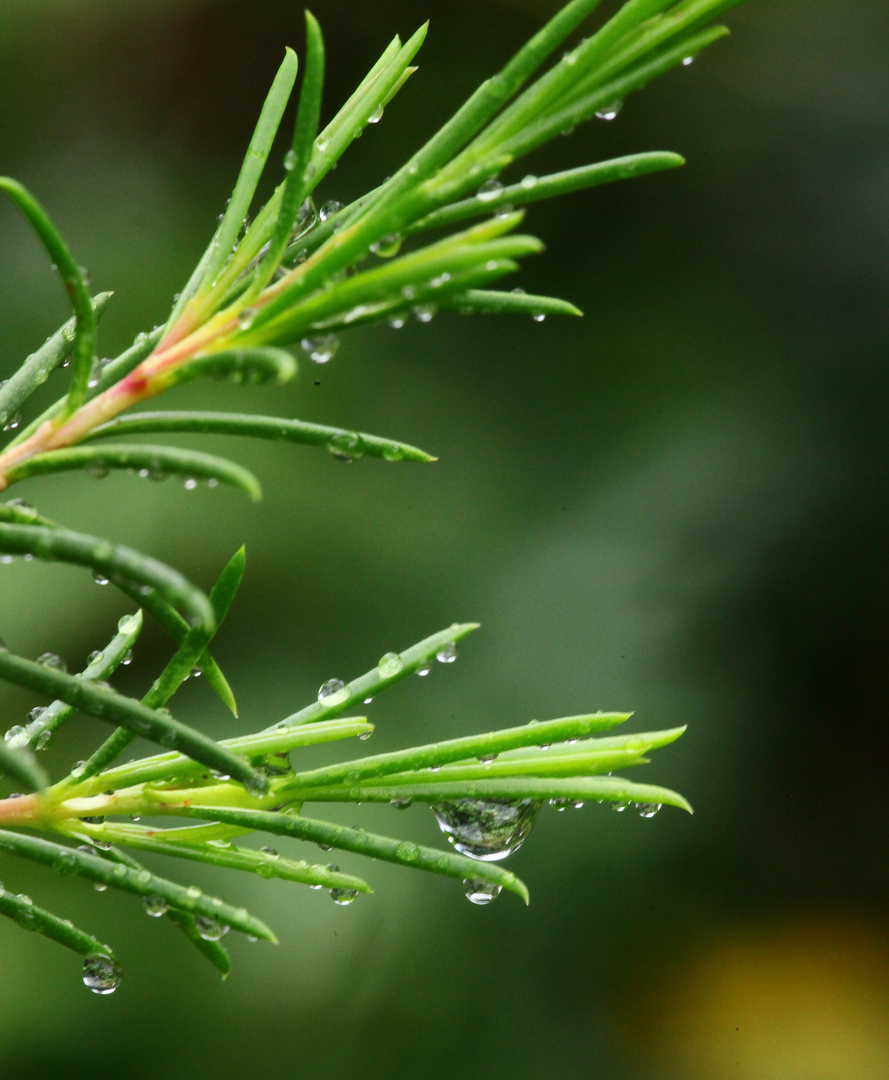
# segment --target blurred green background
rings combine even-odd
[[[637,150],[672,149],[688,156],[687,168],[533,207],[527,223],[548,245],[514,283],[575,301],[583,321],[439,318],[431,325],[350,333],[327,368],[307,364],[287,391],[193,386],[167,402],[276,412],[406,439],[440,456],[437,465],[340,464],[316,450],[216,441],[261,475],[266,500],[256,509],[232,492],[70,477],[35,479],[15,491],[57,519],[143,548],[209,586],[225,559],[246,540],[249,575],[216,650],[240,697],[242,722],[227,718],[202,685],[189,684],[178,711],[221,736],[278,719],[311,699],[327,677],[347,678],[457,618],[482,622],[454,665],[395,689],[370,707],[376,749],[596,708],[635,709],[638,731],[689,723],[688,735],[637,776],[683,790],[697,815],[666,811],[650,822],[599,807],[542,815],[528,844],[509,861],[533,891],[529,910],[507,895],[486,909],[467,904],[456,883],[343,857],[343,867],[367,873],[377,892],[346,909],[297,886],[183,870],[185,877],[252,907],[278,930],[279,948],[232,940],[235,969],[225,985],[171,927],[146,920],[136,902],[2,860],[0,878],[115,943],[127,974],[118,994],[100,999],[83,990],[76,958],[7,924],[0,926],[0,1074],[7,1076],[293,1076],[801,1080],[875,1080],[889,1075],[889,960],[886,760],[889,623],[886,414],[889,403],[889,9],[877,0],[759,0],[730,13],[733,37],[629,101],[615,123],[587,125],[516,170],[541,172]],[[300,8],[289,1],[7,0],[0,8],[0,172],[22,179],[50,209],[97,288],[117,291],[100,329],[101,353],[112,356],[164,316],[216,221],[284,44],[302,45]],[[418,75],[325,182],[324,198],[350,198],[388,174],[558,6],[551,0],[315,0],[328,43],[327,117],[348,94],[391,37],[433,19]],[[0,633],[20,653],[55,649],[74,666],[109,637],[125,603],[75,570],[21,563],[0,568]],[[62,296],[38,246],[9,205],[0,205],[0,379],[67,316]],[[434,842],[438,831],[426,809],[347,808],[340,817]],[[149,632],[120,685],[140,693],[166,656],[164,639]],[[100,726],[86,719],[51,749],[59,769],[94,746]],[[0,700],[7,727],[36,702],[5,687]]]

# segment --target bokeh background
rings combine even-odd
[[[168,402],[277,412],[403,438],[440,455],[437,465],[339,464],[322,452],[274,445],[215,443],[258,471],[266,500],[252,508],[236,493],[127,479],[39,478],[16,491],[56,519],[127,542],[174,563],[206,587],[239,543],[248,543],[249,575],[215,651],[239,693],[243,725],[268,724],[312,699],[325,678],[350,676],[458,618],[483,623],[454,664],[395,689],[370,707],[376,749],[596,708],[633,708],[638,731],[688,722],[690,732],[645,771],[691,798],[696,816],[666,810],[650,822],[601,807],[543,815],[513,865],[533,891],[530,909],[506,895],[486,909],[467,904],[457,883],[343,857],[342,865],[368,873],[377,893],[343,909],[297,885],[216,877],[185,865],[184,876],[250,905],[279,931],[279,948],[232,940],[235,968],[225,985],[170,926],[147,920],[136,902],[3,860],[0,878],[116,943],[127,976],[113,998],[85,992],[76,958],[9,925],[0,926],[0,1073],[5,1076],[293,1076],[801,1080],[875,1080],[889,1075],[889,794],[886,789],[889,617],[887,478],[889,379],[889,9],[877,0],[759,0],[730,13],[733,37],[629,101],[616,122],[588,125],[518,168],[518,176],[650,148],[685,153],[687,168],[533,207],[528,224],[548,245],[514,283],[569,298],[586,311],[582,321],[438,318],[431,325],[352,332],[328,367],[306,366],[287,392],[199,385]],[[302,46],[300,7],[290,1],[158,0],[8,0],[0,6],[0,171],[21,178],[50,209],[97,288],[117,292],[101,327],[101,352],[112,356],[164,316],[215,223],[285,43]],[[324,198],[350,198],[389,173],[557,7],[551,0],[315,0],[328,42],[327,117],[348,94],[393,34],[433,19],[419,74],[324,183]],[[18,652],[59,651],[73,667],[109,636],[125,603],[75,570],[21,563],[0,568],[0,632]],[[0,379],[67,316],[42,251],[9,206],[0,206]],[[348,808],[342,818],[434,842],[438,832],[426,809]],[[221,736],[242,730],[199,685],[189,684],[178,711]],[[166,656],[163,637],[148,633],[121,685],[140,693]],[[51,749],[57,769],[86,754],[100,728],[86,718]],[[4,688],[3,726],[19,722],[34,700]]]

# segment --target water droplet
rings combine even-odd
[[[22,749],[28,746],[30,742],[30,737],[28,732],[24,726],[19,725],[15,725],[5,733],[4,738],[6,745],[13,749]]]
[[[381,258],[390,258],[397,254],[400,249],[402,241],[402,237],[397,233],[391,233],[370,245],[371,252]]]
[[[146,914],[155,918],[164,915],[169,908],[167,901],[163,898],[157,895],[148,895],[143,898],[143,904]]]
[[[504,801],[462,799],[431,806],[442,831],[447,834],[458,851],[473,858],[485,861],[495,861],[503,859],[518,849],[530,833],[539,812],[541,803],[531,799]]]
[[[431,671],[431,664],[425,663],[418,668],[416,672],[417,676],[422,677],[426,677]]]
[[[528,173],[520,182],[521,187],[525,190],[532,190],[537,186],[538,180],[537,176]]]
[[[497,753],[494,753],[486,755],[480,755],[478,758],[479,763],[483,765],[489,765],[493,763],[496,759],[498,755]]]
[[[406,318],[400,314],[392,315],[387,318],[387,322],[390,327],[396,329],[402,329],[406,322]]]
[[[319,212],[320,221],[324,222],[344,208],[341,202],[334,200],[330,200],[322,205]]]
[[[487,202],[496,199],[503,189],[502,183],[496,179],[491,178],[482,183],[477,192],[477,197],[480,201]]]
[[[250,328],[255,320],[257,313],[256,308],[244,308],[238,315],[237,320],[239,328],[243,330],[246,330]]]
[[[430,284],[432,288],[441,288],[451,280],[451,274],[447,271],[431,279]]]
[[[561,798],[551,798],[549,801],[549,805],[559,812],[566,810],[569,804],[569,800]]]
[[[329,139],[323,135],[319,135],[316,139],[314,143],[315,148],[318,152],[323,153],[326,151],[329,145]]]
[[[198,480],[193,477],[185,477],[182,482],[185,489],[190,491],[196,489],[199,485]]]
[[[595,113],[596,118],[606,121],[612,121],[618,116],[623,106],[623,101],[618,100],[600,108]]]
[[[451,641],[444,644],[436,654],[436,661],[447,664],[452,663],[456,660],[458,654],[459,648],[455,641]]]
[[[201,938],[208,941],[218,941],[229,932],[230,927],[220,921],[207,916],[199,915],[195,917],[195,924]]]
[[[2,428],[3,431],[11,431],[18,428],[22,420],[23,414],[21,410],[18,410],[14,415],[9,418]]]
[[[637,803],[636,808],[640,816],[647,819],[653,818],[660,810],[662,804],[658,803]]]
[[[76,779],[83,775],[86,769],[86,761],[81,760],[75,763],[71,770],[71,776]]]
[[[83,984],[96,994],[107,995],[112,993],[119,987],[122,977],[122,970],[110,956],[103,954],[93,954],[84,961],[83,968]]]
[[[532,314],[533,321],[537,323],[542,323],[546,318],[546,314],[539,312]]]
[[[340,679],[334,678],[325,682],[319,689],[317,697],[319,702],[327,706],[337,705],[347,700],[349,696],[349,690],[345,683]]]
[[[339,345],[339,340],[337,335],[331,333],[315,337],[306,337],[301,340],[301,347],[311,360],[320,364],[327,363],[337,352]]]
[[[616,812],[622,812],[626,810],[630,803],[626,801],[615,801],[611,803],[611,809]]]
[[[123,634],[127,634],[134,633],[137,629],[139,624],[136,616],[132,614],[121,616],[118,623],[118,631]]]
[[[437,309],[436,305],[432,303],[427,302],[414,306],[412,310],[414,317],[420,322],[426,324],[432,321]]]
[[[33,724],[39,721],[45,711],[45,707],[38,706],[32,709],[31,709],[28,715],[28,719],[29,723]]]
[[[344,888],[331,888],[329,891],[331,897],[336,904],[340,906],[345,906],[350,904],[355,900],[358,895],[358,891],[354,889]]]
[[[687,67],[692,65],[694,61],[695,57],[692,55],[685,57],[682,61],[682,66]]]
[[[391,800],[390,805],[395,808],[401,810],[408,808],[412,805],[412,798],[396,798]]]
[[[44,652],[37,657],[36,662],[44,667],[61,672],[67,672],[67,667],[64,661],[58,655],[51,652]]]
[[[186,888],[186,896],[188,900],[195,901],[201,897],[202,893],[200,888],[192,885]]]
[[[396,676],[401,672],[403,664],[401,657],[397,654],[393,652],[388,652],[381,657],[377,666],[380,676],[384,678],[390,678]]]
[[[375,124],[379,122],[382,118],[384,113],[384,107],[381,103],[370,115],[368,118],[368,123]]]
[[[501,892],[501,886],[494,884],[477,880],[464,879],[463,884],[466,897],[472,903],[481,906],[491,903]]]
[[[104,573],[98,570],[94,570],[92,575],[95,583],[103,586],[109,584],[109,579],[104,574]]]
[[[349,432],[340,432],[329,439],[327,446],[328,451],[338,460],[349,463],[364,455],[364,445],[362,439],[357,433]]]
[[[370,729],[362,732],[357,738],[361,741],[366,741],[370,738],[373,733]]]
[[[578,58],[575,51],[563,53],[562,62],[567,66],[572,66],[576,64]]]
[[[289,149],[286,153],[283,160],[284,169],[289,172],[293,170],[296,166],[298,158],[296,153],[293,149]]]

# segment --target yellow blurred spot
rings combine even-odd
[[[645,1034],[637,1032],[665,1075],[694,1080],[873,1080],[889,1079],[889,935],[885,929],[857,921],[851,916],[838,911],[826,917],[805,917],[767,928],[747,928],[717,942],[696,957],[686,961],[660,985],[670,987],[647,1013]]]

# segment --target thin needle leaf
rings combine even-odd
[[[178,475],[193,483],[200,479],[224,483],[246,493],[254,502],[261,499],[261,487],[257,478],[245,468],[224,458],[202,452],[150,445],[129,446],[125,445],[106,445],[101,448],[82,446],[48,452],[31,458],[10,470],[6,477],[10,484],[32,477],[67,471],[84,471],[99,479],[111,470],[136,472],[145,477],[163,478],[170,475]]]
[[[143,623],[142,611],[138,611],[123,623],[123,627],[100,652],[96,659],[90,662],[78,677],[98,682],[107,680],[128,657],[141,631]],[[29,722],[26,729],[30,746],[37,750],[43,749],[51,743],[55,734],[76,712],[76,708],[57,699],[41,711],[39,717]]]
[[[90,934],[76,927],[68,920],[64,920],[45,909],[34,904],[28,896],[14,894],[0,885],[0,914],[12,919],[22,929],[38,933],[83,956],[102,954],[114,959],[109,947]]]
[[[247,810],[192,807],[175,812],[180,816],[206,817],[246,829],[293,837],[305,841],[455,878],[482,880],[516,893],[528,904],[528,891],[524,883],[511,872],[490,863],[480,862],[461,855],[367,832],[361,829],[349,828],[303,817],[297,814]]]
[[[161,562],[122,545],[115,545],[103,539],[63,529],[0,523],[0,551],[16,554],[28,554],[45,561],[61,561],[89,567],[113,582],[118,575],[148,589],[154,589],[169,603],[182,610],[189,624],[203,626],[212,631],[215,625],[212,608],[206,596],[179,573]]]
[[[76,319],[72,318],[46,340],[43,345],[26,359],[19,369],[5,382],[0,386],[0,429],[4,428],[18,413],[22,406],[36,389],[44,383],[52,372],[61,365],[70,354],[76,330]],[[91,301],[97,320],[102,316],[113,293],[105,292],[96,295]]]
[[[143,896],[158,896],[170,905],[188,913],[214,919],[242,932],[275,943],[275,935],[263,922],[252,916],[243,908],[235,908],[192,887],[187,888],[143,869],[137,870],[122,863],[113,864],[104,858],[43,839],[0,829],[0,851],[25,858],[51,867],[61,873],[77,874],[95,882]]]
[[[143,698],[142,703],[149,708],[156,709],[166,705],[191,672],[214,635],[198,627],[190,630],[174,656]],[[245,548],[241,547],[227,564],[210,593],[209,600],[214,612],[216,629],[220,627],[239,588],[244,572],[246,560]],[[102,770],[119,756],[135,738],[135,732],[126,728],[119,728],[88,760],[78,776],[78,782],[89,778]]]
[[[62,700],[101,720],[130,729],[136,734],[170,749],[175,749],[215,770],[233,777],[253,792],[264,791],[268,780],[253,769],[240,757],[232,753],[199,732],[158,711],[153,710],[135,700],[77,678],[14,655],[7,650],[0,650],[0,678]]]
[[[96,337],[96,315],[82,272],[74,260],[60,234],[40,204],[20,183],[7,177],[0,177],[0,190],[5,191],[26,217],[52,259],[58,271],[73,309],[75,318],[75,335],[71,353],[71,385],[62,415],[70,416],[84,401],[94,356]]]
[[[422,450],[408,444],[360,432],[296,420],[232,413],[193,411],[174,412],[133,413],[113,420],[93,430],[90,439],[150,433],[191,433],[245,436],[324,447],[334,451],[344,438],[358,436],[364,456],[383,458],[388,461],[431,462],[437,460]]]

